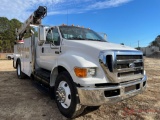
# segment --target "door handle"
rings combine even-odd
[[[44,53],[44,48],[42,46],[42,53]]]
[[[55,51],[55,54],[59,54],[59,51]]]

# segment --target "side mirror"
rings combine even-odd
[[[104,40],[108,41],[107,40],[107,35],[108,34],[104,33]]]
[[[41,45],[46,41],[46,31],[47,27],[43,26],[39,26],[39,41],[38,41],[40,46]]]
[[[107,34],[102,32],[98,32],[98,33],[105,41],[109,41],[107,39]]]

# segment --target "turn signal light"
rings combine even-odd
[[[74,71],[77,77],[78,77],[82,78],[87,77],[87,69],[85,68],[75,68]]]

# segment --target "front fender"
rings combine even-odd
[[[53,66],[50,78],[51,78],[50,85],[50,86],[54,86],[56,78],[58,74],[58,70],[57,67],[60,66],[64,67],[69,73],[70,74],[72,78],[75,83],[80,83],[82,82],[83,84],[82,80],[75,75],[74,70],[75,67],[97,67],[97,66],[94,62],[90,62],[93,61],[92,58],[90,58],[87,56],[80,54],[72,53],[70,54],[61,54],[58,58],[56,64]]]
[[[63,64],[66,66],[70,66],[68,67],[72,69],[77,66],[78,67],[98,67],[96,62],[95,59],[92,58],[86,55],[81,53],[69,52],[69,55],[68,53],[64,54],[61,55],[58,60],[58,64],[62,65]]]
[[[98,57],[97,59],[91,58],[91,57],[84,54],[82,53],[71,52],[64,54],[60,55],[57,61],[57,66],[63,66],[70,74],[74,82],[78,84],[85,85],[90,84],[94,84],[96,82],[105,81],[105,78],[102,71],[101,70],[100,68],[99,70],[100,65],[99,67]],[[92,67],[96,67],[98,72],[97,71],[97,76],[93,78],[94,77],[90,78],[92,77],[84,78],[79,78],[75,75],[74,70],[75,67],[85,67],[87,68]]]

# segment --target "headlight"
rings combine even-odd
[[[82,68],[76,67],[75,66],[74,71],[77,77],[83,78],[88,77],[95,76],[96,74],[96,68]]]
[[[96,74],[96,68],[88,68],[88,76],[95,76]]]

